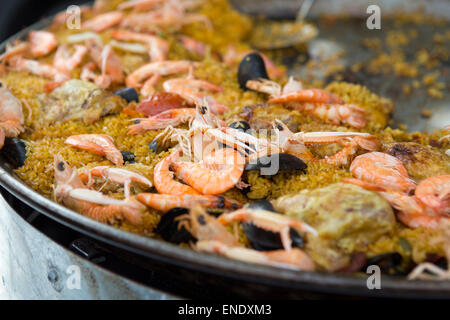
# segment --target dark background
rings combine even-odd
[[[0,0],[0,41],[2,41],[26,27],[36,22],[45,17],[47,17],[67,8],[70,5],[77,5],[88,2],[84,0],[9,0]]]

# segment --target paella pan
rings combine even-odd
[[[369,265],[378,265],[384,273],[398,277],[442,279],[438,282],[421,282],[420,289],[447,292],[446,254],[448,250],[448,128],[442,127],[431,133],[407,132],[403,126],[394,129],[389,121],[395,102],[373,93],[349,77],[379,71],[389,73],[381,55],[366,66],[353,65],[350,71],[339,70],[340,53],[321,58],[327,70],[315,66],[313,38],[318,34],[315,26],[301,21],[303,39],[293,48],[265,51],[252,49],[248,41],[254,27],[262,22],[235,12],[226,1],[175,1],[162,4],[157,1],[98,2],[92,7],[81,7],[81,28],[70,29],[66,24],[68,13],[57,15],[47,29],[25,32],[18,41],[10,41],[2,58],[3,134],[5,138],[2,154],[10,159],[3,164],[6,170],[2,175],[3,186],[41,210],[68,224],[152,256],[202,267],[212,266],[217,274],[236,269],[241,276],[293,279],[301,286],[316,282],[319,287],[345,279],[351,288],[366,286],[358,274]],[[422,63],[429,72],[423,78],[426,94],[438,100],[446,89],[433,72],[445,58],[441,54]],[[396,75],[417,76],[393,48]],[[290,61],[289,71],[306,66],[296,77],[289,76],[282,62],[287,56],[298,60]],[[386,39],[387,46],[395,47],[403,38],[399,31]],[[392,282],[394,288],[412,288],[416,283],[401,279]],[[405,95],[417,86],[414,81],[401,87]],[[366,39],[365,46],[376,48],[377,42]],[[246,263],[232,261],[215,256],[223,256]],[[279,268],[275,276],[270,267]]]

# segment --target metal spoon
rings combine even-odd
[[[257,49],[276,49],[292,47],[301,43],[305,43],[316,36],[318,32],[316,28],[312,25],[304,22],[305,18],[309,12],[314,0],[303,0],[297,14],[295,23],[287,21],[283,22],[275,22],[265,21],[257,23],[257,24],[253,30],[250,40],[251,45]]]

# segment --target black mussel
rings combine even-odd
[[[196,240],[186,228],[184,227],[179,228],[179,222],[174,220],[180,216],[189,213],[189,210],[185,208],[173,208],[162,215],[161,219],[155,230],[155,232],[161,236],[165,240],[169,242],[177,244],[184,243],[188,243]]]
[[[291,169],[292,170],[300,170],[306,173],[307,166],[305,162],[298,158],[290,154],[281,153],[279,154],[273,154],[269,156],[265,156],[257,159],[256,163],[248,163],[244,169],[248,171],[253,170],[260,170],[260,174],[264,176],[271,176],[277,174],[279,170]]]
[[[403,259],[400,253],[394,252],[388,252],[390,253],[381,254],[367,259],[367,261],[364,269],[367,269],[368,266],[375,265],[379,266],[382,273],[394,275],[399,274],[403,274],[404,272],[401,267]]]
[[[121,97],[127,101],[129,103],[133,101],[138,102],[139,102],[139,96],[137,92],[134,88],[126,87],[128,88],[125,88],[115,92],[115,94]]]
[[[238,81],[242,89],[247,90],[246,85],[247,81],[260,78],[269,79],[265,64],[263,59],[260,54],[256,53],[251,53],[245,56],[240,63],[238,71]]]
[[[283,249],[280,234],[267,231],[254,225],[250,223],[242,223],[243,228],[244,232],[249,240],[251,245],[253,249],[261,251],[274,250]],[[290,231],[290,235],[292,242],[292,246],[295,247],[302,248],[304,244],[303,238],[296,230],[291,228]]]
[[[248,208],[255,209],[265,210],[267,211],[276,212],[276,211],[271,202],[267,200],[263,199],[259,199],[259,200],[252,201],[248,206]]]
[[[125,151],[121,151],[123,158],[124,162],[133,163],[135,163],[135,155],[133,153]]]
[[[248,131],[250,129],[250,125],[245,121],[241,120],[240,121],[236,121],[230,124],[229,127],[242,131]]]
[[[155,153],[159,152],[158,151],[158,144],[156,140],[152,140],[154,141],[150,142],[148,146],[149,146],[150,150],[151,150]]]
[[[17,168],[23,166],[25,162],[26,158],[26,145],[24,141],[18,138],[6,138],[4,142],[4,146],[1,150],[1,154],[6,158],[13,168]]]

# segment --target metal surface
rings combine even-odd
[[[382,277],[382,290],[369,290],[366,285],[366,277],[315,272],[298,272],[239,262],[212,255],[202,254],[161,241],[132,234],[92,220],[62,206],[36,193],[14,176],[4,158],[0,165],[0,184],[11,193],[35,209],[56,221],[98,240],[128,251],[147,259],[166,264],[169,271],[172,266],[176,266],[175,270],[189,270],[209,276],[202,281],[214,282],[215,276],[219,279],[230,279],[229,285],[237,283],[237,287],[230,289],[239,292],[240,287],[251,287],[261,293],[270,291],[274,288],[282,288],[286,297],[300,297],[303,293],[314,294],[322,293],[342,295],[382,297],[450,298],[450,282],[438,282],[428,281],[412,282],[402,278]],[[42,22],[30,27],[35,29],[44,27]],[[25,35],[30,29],[20,32],[19,37]],[[4,49],[5,43],[0,48]]]
[[[0,300],[5,299],[130,299],[156,299],[160,300],[171,299],[175,297],[154,289],[149,288],[108,271],[70,252],[42,234],[25,221],[0,196]]]
[[[414,12],[418,10],[425,13],[449,19],[450,5],[450,1],[446,0],[316,0],[309,11],[308,17],[317,17],[324,14],[335,15],[343,14],[355,17],[367,17],[366,10],[369,5],[378,5],[382,13],[401,12]],[[234,7],[245,13],[252,15],[263,15],[269,18],[276,19],[294,19],[304,0],[230,0]]]

